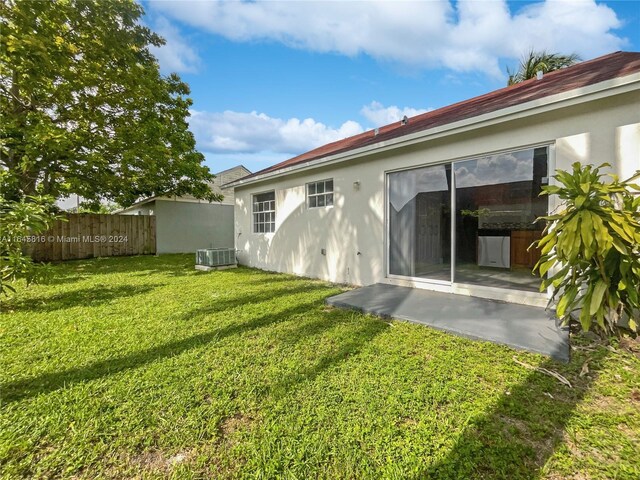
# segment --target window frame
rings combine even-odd
[[[305,201],[307,209],[326,208],[332,208],[335,204],[335,187],[333,177],[305,183],[305,190],[306,196]],[[319,197],[323,197],[324,201],[324,205],[317,205],[317,200]],[[319,193],[317,191],[318,184],[323,184],[323,192]],[[332,187],[330,191],[325,190],[327,182],[331,182]],[[310,198],[316,198],[316,205],[312,206]],[[327,204],[327,196],[331,194],[331,204]],[[310,193],[310,188],[313,184],[314,188],[314,193]]]
[[[252,233],[257,234],[267,234],[275,232],[276,206],[276,201],[275,190],[262,191],[264,192],[255,193],[251,195],[252,219],[251,221],[252,225]],[[273,202],[273,209],[256,210],[256,205],[261,204],[270,203]],[[256,197],[268,194],[273,194],[273,200],[256,201]],[[264,216],[262,221],[259,220],[259,215],[263,215],[266,214],[273,215],[273,220],[265,221]],[[263,231],[259,231],[259,227],[261,224],[263,228]],[[268,225],[273,230],[266,230]]]

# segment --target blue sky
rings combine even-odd
[[[326,143],[418,113],[443,106],[500,88],[506,84],[506,66],[516,67],[518,58],[533,46],[561,53],[577,53],[585,60],[617,50],[640,51],[640,1],[568,1],[438,0],[403,2],[332,1],[238,2],[156,0],[143,2],[146,24],[166,39],[168,44],[154,51],[164,73],[175,71],[191,86],[193,103],[190,127],[196,137],[198,149],[206,155],[206,163],[215,172],[243,163],[252,172]]]

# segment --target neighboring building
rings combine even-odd
[[[235,187],[236,245],[241,264],[357,285],[384,282],[544,306],[546,297],[538,292],[539,280],[530,273],[538,255],[527,248],[544,226],[534,218],[556,207],[556,198],[538,197],[542,186],[550,182],[555,169],[570,169],[573,162],[599,164],[607,161],[623,179],[640,169],[640,53],[617,52],[471,99],[332,143],[255,173],[232,183]]]
[[[252,173],[243,166],[238,166],[216,174],[212,187],[213,191],[224,195],[222,202],[216,202],[212,203],[189,196],[177,197],[152,197],[141,201],[117,213],[132,215],[156,215],[156,239],[157,253],[192,253],[201,248],[234,248],[234,196],[233,189],[224,185]]]
[[[56,200],[55,205],[62,210],[67,211],[78,211],[79,207],[83,200],[82,197],[72,193],[69,197],[61,198]]]

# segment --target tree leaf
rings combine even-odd
[[[538,241],[537,246],[539,248],[541,248],[556,237],[556,233],[554,232],[550,232],[552,233],[549,233],[543,237]]]
[[[626,247],[622,241],[618,238],[613,237],[612,241],[614,246],[620,253],[624,255],[628,255],[628,251]]]
[[[626,241],[633,242],[633,240],[624,229],[617,225],[615,221],[609,221],[608,223],[611,228],[624,240]]]
[[[591,324],[591,316],[589,308],[590,300],[590,296],[589,294],[584,298],[581,311],[579,319],[581,326],[584,331],[589,331]]]
[[[550,194],[556,194],[560,192],[561,190],[562,189],[558,186],[552,185],[542,186],[543,193]]]
[[[585,257],[590,257],[592,253],[591,252],[596,249],[593,246],[594,239],[593,228],[593,223],[591,217],[591,213],[587,211],[581,216],[581,224],[580,224],[582,240],[584,245],[584,253]]]
[[[556,263],[556,259],[552,259],[545,262],[540,266],[539,271],[541,276],[545,275],[548,270]]]
[[[567,307],[571,307],[574,300],[577,294],[578,290],[577,286],[572,286],[567,289],[562,297],[558,303],[556,312],[559,318],[564,318]]]

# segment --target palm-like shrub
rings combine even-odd
[[[546,73],[566,67],[570,66],[580,61],[580,57],[576,54],[565,55],[543,51],[538,52],[531,50],[521,59],[517,70],[514,73],[507,69],[508,79],[508,85],[512,85],[530,79],[535,78],[538,72]]]
[[[555,194],[563,201],[560,212],[542,218],[548,221],[544,236],[535,243],[541,250],[541,257],[534,269],[542,277],[547,276],[542,282],[540,291],[553,287],[550,305],[557,302],[556,311],[559,318],[567,322],[573,317],[578,319],[583,330],[594,330],[602,334],[610,334],[618,331],[620,320],[624,319],[630,330],[637,331],[640,312],[640,197],[640,186],[631,182],[640,176],[640,170],[634,177],[622,182],[613,174],[609,183],[602,182],[601,168],[610,166],[606,164],[595,167],[574,162],[571,173],[561,170],[554,176],[559,185],[545,186],[542,194]]]

